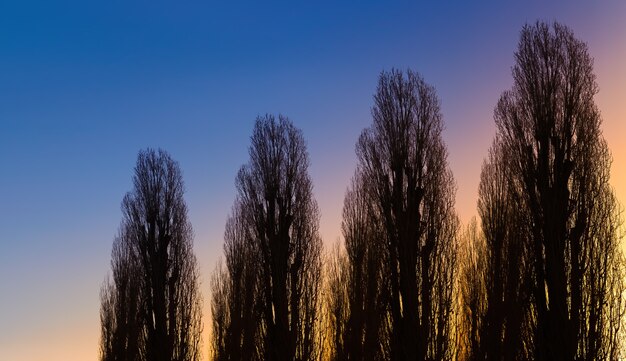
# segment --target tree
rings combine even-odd
[[[384,250],[380,241],[382,234],[377,222],[372,204],[363,175],[358,169],[344,200],[342,227],[345,250],[340,249],[338,244],[327,266],[328,270],[327,298],[326,302],[329,321],[328,329],[332,330],[330,360],[383,360],[389,358],[389,325],[387,321],[388,305],[388,287],[389,281],[384,274]]]
[[[323,311],[325,333],[324,338],[325,342],[324,347],[326,350],[323,359],[328,360],[349,360],[349,355],[348,344],[350,343],[347,339],[350,337],[348,325],[348,320],[350,311],[348,299],[350,295],[349,278],[350,267],[345,253],[338,242],[325,262],[325,279]]]
[[[212,287],[212,306],[214,339],[213,346],[214,360],[262,360],[263,350],[260,321],[262,316],[257,298],[259,294],[258,260],[251,237],[249,220],[241,203],[236,201],[232,214],[228,219],[226,224],[224,249],[226,261],[226,270],[220,263],[214,273]]]
[[[465,343],[462,347],[463,358],[469,360],[524,360],[532,358],[531,346],[532,342],[530,320],[530,272],[528,254],[526,245],[529,232],[525,221],[527,214],[517,206],[519,203],[518,194],[510,181],[507,157],[497,140],[490,150],[488,160],[483,164],[479,188],[478,211],[480,218],[480,228],[474,220],[462,237],[464,248],[461,258],[460,292],[462,321]]]
[[[457,359],[470,361],[487,359],[481,353],[482,331],[484,327],[483,323],[487,301],[486,296],[485,272],[487,271],[486,262],[486,247],[485,242],[479,231],[475,217],[464,229],[460,236],[458,292],[459,310],[457,324],[457,331],[459,335],[457,347]]]
[[[514,88],[502,94],[495,111],[498,139],[510,167],[510,182],[519,195],[517,207],[528,216],[523,221],[528,233],[526,248],[530,254],[533,337],[533,358],[540,360],[550,359],[579,360],[616,359],[620,352],[621,336],[620,325],[624,309],[622,294],[624,289],[623,272],[623,258],[619,248],[618,230],[621,223],[618,206],[609,183],[610,153],[600,131],[601,117],[593,99],[598,90],[593,71],[593,62],[584,43],[576,38],[566,26],[556,23],[551,26],[543,23],[523,27],[513,69]]]
[[[489,154],[488,161],[483,166],[479,188],[478,209],[484,241],[484,259],[485,265],[484,276],[486,308],[480,331],[481,346],[478,354],[481,359],[495,360],[512,359],[524,360],[530,357],[525,348],[522,337],[528,318],[530,296],[527,291],[529,285],[528,262],[524,246],[528,233],[524,223],[527,215],[515,207],[520,202],[509,182],[506,156],[496,143]]]
[[[113,280],[107,279],[101,290],[101,361],[132,361],[141,360],[142,347],[141,342],[141,327],[143,320],[143,316],[140,310],[141,291],[139,279],[136,275],[138,271],[137,263],[133,256],[127,241],[127,237],[119,235],[114,241],[111,260],[113,275]]]
[[[425,83],[419,75],[409,70],[406,74],[393,70],[381,74],[372,112],[373,125],[362,133],[357,144],[357,154],[364,178],[372,183],[368,187],[381,230],[384,253],[384,271],[389,276],[390,358],[395,359],[449,359],[453,358],[452,325],[454,275],[456,256],[455,236],[458,222],[454,210],[455,183],[447,164],[447,152],[441,137],[443,126],[438,100],[433,87]]]
[[[230,290],[228,274],[224,267],[222,262],[219,261],[212,275],[211,282],[211,304],[212,326],[211,344],[210,353],[213,360],[218,361],[228,360],[227,351],[231,348],[228,344],[229,340],[228,336],[228,326],[230,322],[229,305]]]
[[[368,192],[368,185],[363,175],[357,170],[352,186],[348,191],[344,200],[342,227],[348,261],[350,266],[349,290],[348,294],[349,308],[348,331],[346,336],[347,348],[350,359],[363,360],[381,360],[389,356],[389,331],[386,319],[389,283],[384,274],[384,247],[379,241],[383,234]]]
[[[303,134],[285,117],[268,115],[257,118],[251,140],[250,161],[239,170],[236,180],[238,194],[233,212],[227,226],[225,252],[227,267],[227,277],[221,277],[234,285],[240,282],[249,282],[255,285],[253,296],[241,294],[242,288],[231,287],[226,321],[213,334],[223,334],[224,330],[229,330],[226,336],[234,339],[238,347],[248,340],[256,340],[255,348],[262,360],[309,360],[319,358],[320,346],[318,328],[319,291],[321,280],[321,240],[318,234],[319,212],[312,193],[312,185],[308,172],[309,161]],[[223,355],[215,355],[219,359],[239,359],[236,350],[229,351],[227,345]],[[246,279],[249,274],[256,275],[255,279]],[[241,312],[253,312],[240,318]],[[252,330],[248,339],[245,329]],[[246,304],[247,300],[254,301],[254,305]],[[214,299],[214,305],[221,304]],[[241,327],[234,325],[241,322]],[[245,270],[255,270],[249,273]]]
[[[187,221],[187,209],[183,198],[184,186],[179,166],[165,151],[148,149],[139,153],[133,181],[134,189],[125,196],[122,205],[123,217],[120,228],[120,234],[114,244],[112,256],[113,283],[107,282],[102,291],[102,360],[196,360],[200,359],[201,323],[201,298],[198,286],[198,271],[193,249],[191,224]]]

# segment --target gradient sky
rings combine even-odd
[[[320,231],[327,246],[339,240],[343,196],[356,164],[354,145],[362,129],[371,123],[370,109],[379,71],[393,67],[414,69],[436,88],[442,104],[450,164],[458,185],[457,210],[464,223],[474,216],[480,168],[495,131],[492,113],[500,93],[512,85],[510,72],[521,26],[540,20],[565,22],[590,47],[600,92],[595,99],[604,117],[603,131],[613,154],[612,183],[623,205],[626,201],[626,5],[625,1],[589,2],[520,1],[508,5],[501,1],[425,4],[414,2],[385,2],[354,5],[318,2],[291,2],[261,6],[227,1],[219,5],[192,1],[39,2],[26,0],[0,3],[0,360],[97,360],[99,336],[99,289],[110,268],[110,249],[121,218],[120,201],[132,185],[131,177],[138,150],[147,147],[163,147],[180,163],[186,184],[190,219],[195,229],[195,248],[201,269],[205,319],[205,355],[208,348],[209,279],[217,260],[221,255],[225,220],[235,196],[234,178],[238,169],[248,159],[247,150],[255,116],[267,113],[283,113],[302,129],[308,144],[315,195],[322,213]]]

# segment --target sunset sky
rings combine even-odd
[[[334,2],[287,2],[261,6],[241,2],[157,1],[25,1],[0,3],[0,360],[97,360],[99,343],[99,289],[109,270],[111,246],[121,218],[120,201],[131,188],[133,169],[139,149],[163,147],[180,163],[186,184],[186,199],[195,233],[195,250],[200,265],[205,318],[203,354],[208,353],[209,277],[222,253],[224,224],[235,196],[234,178],[239,167],[247,161],[249,140],[256,115],[283,113],[304,131],[311,160],[310,171],[322,216],[320,230],[327,248],[339,240],[343,196],[357,162],[353,147],[362,129],[371,123],[370,110],[379,72],[393,68],[417,70],[436,89],[441,101],[450,165],[458,185],[456,210],[464,223],[475,215],[480,168],[495,132],[492,113],[500,93],[513,85],[510,72],[522,25],[540,20],[562,22],[572,29],[576,37],[586,42],[593,57],[600,92],[595,98],[604,119],[603,131],[613,155],[612,183],[622,204],[626,203],[626,1],[521,1],[517,2],[485,1],[479,7],[466,2],[382,2],[338,5]]]

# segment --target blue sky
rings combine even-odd
[[[285,113],[305,132],[311,159],[311,175],[322,214],[321,233],[327,246],[338,240],[342,198],[355,166],[354,145],[362,129],[370,124],[370,109],[379,71],[393,67],[417,69],[437,90],[442,103],[450,163],[458,184],[457,209],[464,222],[474,213],[480,166],[494,134],[492,112],[500,93],[511,85],[510,69],[522,24],[539,20],[557,20],[569,25],[577,36],[589,44],[601,91],[598,97],[609,145],[617,146],[623,130],[626,51],[626,6],[621,2],[505,2],[455,3],[381,2],[377,3],[291,2],[269,4],[147,1],[57,2],[20,1],[0,3],[0,290],[0,359],[96,360],[99,331],[99,288],[108,271],[111,245],[121,217],[119,202],[132,185],[131,177],[138,150],[147,147],[162,147],[180,162],[186,184],[190,218],[196,231],[195,245],[202,273],[205,313],[208,309],[210,273],[221,253],[224,223],[235,195],[234,179],[238,169],[247,159],[247,148],[255,116],[267,113]],[[624,148],[616,148],[614,165],[618,195],[626,194]]]

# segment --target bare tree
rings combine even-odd
[[[109,331],[113,330],[113,349],[129,356],[103,354],[102,359],[181,360],[196,360],[200,359],[201,323],[201,300],[198,285],[198,272],[193,249],[191,226],[187,219],[187,209],[183,198],[184,186],[179,166],[165,151],[147,150],[139,153],[133,181],[134,189],[125,196],[122,203],[123,217],[120,229],[120,235],[113,245],[112,263],[114,282],[105,284],[102,293],[103,350],[109,350]]]
[[[494,112],[501,145],[511,167],[511,181],[520,192],[517,207],[527,214],[528,244],[531,259],[532,283],[533,358],[541,360],[550,359],[581,360],[614,359],[620,354],[623,281],[623,261],[619,246],[617,231],[621,223],[618,206],[609,183],[610,153],[600,131],[601,117],[593,99],[597,91],[592,60],[584,43],[577,39],[567,27],[556,23],[551,26],[539,23],[523,27],[513,70],[514,87],[503,93]]]
[[[379,240],[382,234],[376,223],[377,219],[373,213],[374,209],[362,175],[358,170],[345,197],[343,210],[342,231],[344,238],[344,249],[338,243],[326,266],[327,275],[326,296],[326,309],[328,320],[327,328],[329,332],[329,360],[384,360],[389,358],[388,285],[389,280],[384,274],[384,250]]]
[[[348,318],[345,332],[346,352],[348,359],[361,360],[380,360],[389,357],[389,325],[388,321],[389,280],[385,275],[385,247],[380,241],[384,236],[378,214],[367,182],[361,170],[357,169],[351,187],[346,194],[344,201],[342,227],[342,232],[344,237],[347,261],[344,265],[347,269]]]
[[[115,349],[115,333],[118,328],[115,315],[116,299],[114,291],[114,287],[108,277],[101,287],[100,296],[101,301],[100,314],[101,326],[100,349],[100,361],[113,361],[120,352]]]
[[[456,242],[455,237],[458,222],[454,210],[455,183],[447,164],[447,153],[441,137],[443,125],[439,107],[439,101],[432,86],[427,85],[419,75],[409,70],[406,74],[394,70],[381,73],[372,113],[373,127],[364,130],[357,144],[357,154],[364,177],[373,183],[369,187],[383,237],[379,239],[385,250],[385,272],[389,278],[390,340],[390,358],[395,359],[452,359],[454,350],[452,328],[454,273],[456,265]]]
[[[530,322],[530,262],[526,245],[529,234],[525,221],[527,216],[523,209],[518,208],[519,200],[518,193],[511,182],[506,155],[496,140],[490,151],[488,159],[483,165],[479,189],[478,210],[481,221],[481,228],[474,221],[461,239],[465,249],[462,254],[460,283],[461,311],[465,342],[462,346],[463,358],[469,360],[523,360],[532,358],[530,346],[532,332]]]
[[[325,351],[323,359],[328,360],[349,360],[348,342],[349,337],[348,320],[350,311],[349,306],[349,266],[346,254],[338,242],[328,257],[324,265],[325,275],[325,280],[324,293],[325,297],[323,305],[324,329],[320,332],[325,332],[324,339],[325,342],[324,347]]]
[[[221,260],[217,265],[213,273],[211,280],[211,312],[212,318],[210,355],[214,361],[220,361],[229,360],[227,351],[230,347],[228,345],[228,328],[230,323],[229,302],[230,292],[228,272],[225,269]]]
[[[457,324],[457,330],[459,334],[457,348],[457,359],[464,360],[475,360],[486,359],[481,356],[481,332],[484,327],[483,322],[486,308],[487,308],[485,276],[486,268],[486,247],[485,242],[479,231],[477,222],[475,218],[465,228],[460,237],[459,268],[459,282],[458,286],[459,310]]]
[[[228,299],[235,303],[227,306],[229,310],[226,330],[232,330],[226,337],[234,337],[239,348],[247,340],[243,329],[254,330],[255,350],[263,360],[309,360],[319,358],[320,349],[318,326],[319,292],[321,281],[321,240],[318,234],[319,212],[312,193],[312,184],[308,174],[309,161],[303,134],[285,117],[268,115],[257,119],[251,140],[249,163],[241,167],[236,180],[238,194],[235,207],[227,228],[225,251],[229,283],[246,282],[246,266],[258,277],[249,282],[256,285],[248,289],[256,290],[252,299],[243,294],[231,294]],[[240,312],[258,312],[258,315],[238,320]],[[226,350],[226,359],[232,359],[234,352]],[[247,304],[248,300],[255,300],[254,308]],[[241,321],[241,327],[232,326]],[[243,276],[237,276],[240,268]]]
[[[101,357],[102,361],[117,360],[125,360],[130,361],[141,360],[142,347],[141,340],[141,327],[143,323],[142,314],[140,310],[141,292],[139,279],[136,277],[138,269],[136,261],[127,242],[127,238],[122,234],[115,239],[113,246],[111,264],[113,275],[113,280],[107,279],[101,290]]]
[[[226,269],[219,265],[215,272],[212,286],[213,328],[214,338],[213,351],[215,360],[262,360],[263,345],[260,336],[261,328],[261,316],[259,304],[257,299],[259,292],[258,259],[252,238],[250,218],[246,216],[246,210],[236,201],[232,214],[227,221],[226,225],[224,249],[226,261]]]

